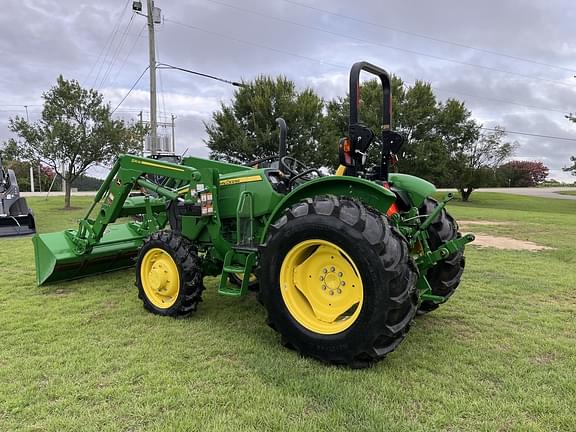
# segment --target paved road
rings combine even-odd
[[[576,192],[576,187],[550,187],[548,188],[481,188],[474,191],[479,192],[492,192],[513,194],[518,195],[522,195],[570,200],[576,200],[576,195],[563,195],[556,193],[560,191],[572,191]],[[22,192],[21,195],[25,197],[38,196],[46,196],[46,192]],[[72,196],[94,196],[97,192],[74,192]],[[51,192],[49,196],[63,196],[63,192]],[[454,192],[454,189],[440,189],[438,190],[447,192],[451,191]]]
[[[46,197],[47,193],[48,192],[21,192],[21,196],[26,197]],[[80,192],[73,192],[72,195],[75,196],[92,196],[96,195],[96,191],[90,191],[88,192],[82,191]],[[64,194],[65,193],[56,191],[57,192],[50,192],[49,196],[64,196]]]
[[[475,192],[488,192],[505,193],[519,195],[534,196],[539,197],[572,200],[576,200],[576,195],[562,195],[556,192],[563,191],[571,191],[576,192],[576,187],[558,187],[538,188],[530,187],[528,188],[484,188],[476,189]],[[454,189],[441,189],[441,191],[454,191]]]

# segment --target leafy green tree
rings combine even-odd
[[[496,127],[494,131],[480,134],[479,139],[469,142],[458,144],[452,154],[447,170],[452,177],[451,181],[451,185],[457,188],[460,193],[462,201],[468,201],[470,196],[474,190],[482,186],[486,186],[495,181],[495,171],[507,159],[512,156],[518,144],[503,141],[506,133],[504,129],[500,127]]]
[[[3,160],[5,168],[14,170],[20,191],[31,191],[30,174],[30,169],[31,165],[29,162],[5,158],[7,159]],[[40,167],[32,165],[35,186],[36,190],[40,190],[47,191],[55,175],[55,173],[48,166],[40,166]]]
[[[211,121],[205,125],[208,136],[206,143],[211,151],[211,158],[237,163],[246,163],[253,160],[278,155],[278,131],[275,119],[282,116],[286,121],[288,126],[287,142],[290,155],[311,166],[323,166],[328,153],[322,148],[321,135],[321,127],[324,104],[323,100],[310,89],[298,91],[294,83],[283,76],[275,78],[261,76],[235,91],[231,104],[222,103],[220,109],[213,113]]]
[[[563,171],[568,172],[569,172],[573,173],[571,174],[576,176],[576,156],[571,156],[570,159],[572,166],[566,167],[563,168]]]
[[[393,102],[393,129],[403,134],[406,140],[401,152],[398,167],[401,172],[417,175],[439,185],[449,185],[451,179],[446,169],[458,146],[471,143],[478,138],[478,126],[471,117],[471,113],[467,110],[462,102],[451,99],[443,103],[438,102],[429,83],[418,81],[408,88],[397,76],[391,76],[391,83]],[[370,80],[362,84],[361,93],[360,120],[375,131],[380,130],[381,122],[382,88],[377,80]],[[349,102],[347,98],[337,98],[328,102],[324,122],[325,135],[323,139],[331,141],[334,150],[339,137],[346,133],[348,122]],[[369,155],[371,163],[377,162],[380,151],[379,146],[373,146]],[[332,160],[338,159],[334,155]]]
[[[325,160],[328,167],[334,169],[338,166],[338,145],[339,139],[347,134],[349,118],[349,96],[344,97],[338,97],[326,103],[325,115],[322,120],[322,126],[321,147],[324,151]],[[375,132],[380,130],[381,124],[382,88],[378,81],[371,80],[363,83],[360,94],[360,121],[368,126]],[[401,102],[404,98],[403,82],[398,78],[392,75],[391,83],[392,89],[394,113],[393,118],[396,126],[401,115]],[[372,146],[369,150],[369,161],[373,163],[377,162],[380,150],[377,146]]]
[[[16,141],[10,140],[0,151],[0,157],[6,167],[14,170],[21,191],[31,191],[30,177],[30,167],[33,168],[34,183],[37,190],[44,191],[48,191],[56,174],[49,166],[44,165],[39,162],[30,162],[24,159],[20,153]]]
[[[571,166],[565,167],[564,166],[563,171],[572,173],[572,175],[576,176],[576,156],[571,156],[570,158]],[[576,123],[576,117],[575,115],[571,113],[571,114],[566,116],[567,119],[575,123]]]
[[[17,149],[23,159],[49,166],[60,177],[66,181],[65,198],[65,208],[70,208],[70,193],[72,182],[96,163],[108,163],[115,159],[119,154],[137,151],[146,132],[145,128],[139,124],[127,125],[124,121],[112,119],[110,105],[103,102],[103,96],[95,90],[82,88],[76,80],[66,80],[59,75],[56,85],[42,95],[44,102],[41,118],[38,122],[29,122],[18,116],[10,120],[9,125],[10,130],[20,136],[20,140],[11,139],[7,144],[8,148]]]

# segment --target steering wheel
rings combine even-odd
[[[310,169],[302,162],[290,156],[285,156],[280,159],[280,167],[285,169],[287,173],[291,174],[292,176],[296,176]]]

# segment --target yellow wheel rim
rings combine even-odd
[[[180,289],[180,281],[178,268],[175,262],[169,253],[162,249],[158,248],[152,248],[146,252],[142,260],[140,271],[140,278],[143,289],[149,301],[155,306],[162,309],[168,309],[174,304],[178,296]]]
[[[363,299],[363,286],[361,276],[355,263],[343,249],[329,241],[312,239],[297,244],[287,254],[281,267],[280,274],[281,293],[285,304],[293,318],[310,331],[322,334],[336,334],[349,328],[357,319],[361,310]]]

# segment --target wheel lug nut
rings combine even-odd
[[[329,294],[332,295],[334,295],[334,291],[330,290]]]
[[[340,285],[343,286],[345,286],[346,282],[345,284],[345,281],[341,281]]]
[[[339,287],[337,290],[338,295],[339,294],[343,293],[342,292],[342,291]]]
[[[335,267],[333,265],[330,269],[331,272],[334,272],[335,271]]]
[[[323,281],[324,279],[324,277],[322,276],[320,276],[320,281]]]
[[[322,290],[326,290],[327,288],[327,286],[326,285],[322,285]]]
[[[343,276],[343,273],[342,272],[338,272],[338,276],[341,277]]]
[[[327,269],[325,268],[323,268],[322,272],[325,273],[327,273]]]

